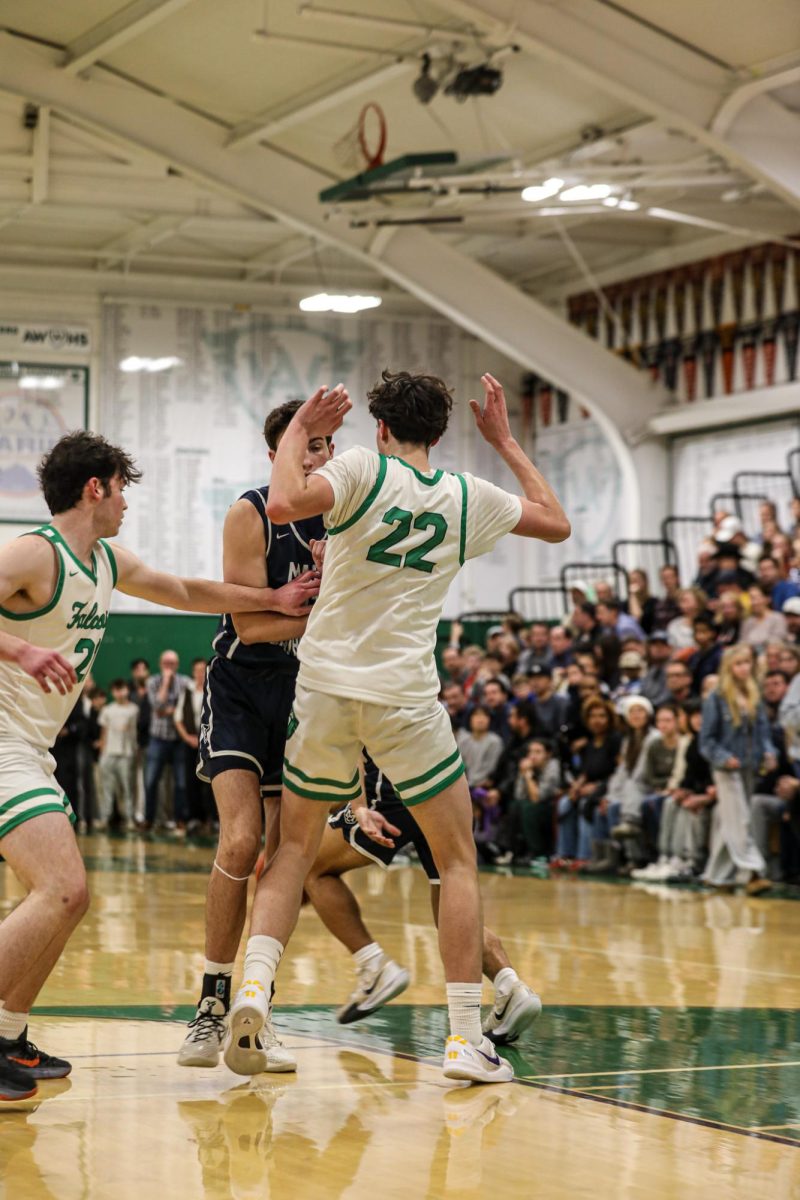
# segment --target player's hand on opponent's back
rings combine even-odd
[[[78,681],[74,667],[60,654],[53,650],[44,649],[34,645],[26,644],[16,659],[17,663],[26,673],[37,681],[43,692],[50,694],[54,688],[62,695],[69,693]]]
[[[339,384],[328,392],[326,386],[320,387],[299,409],[293,419],[305,429],[310,440],[316,437],[329,437],[340,428],[346,414],[353,407],[344,384]]]
[[[368,808],[365,804],[353,809],[353,814],[360,828],[372,840],[379,844],[392,849],[396,843],[388,835],[400,836],[401,831],[390,823],[384,816],[375,810]]]
[[[327,538],[321,539],[311,539],[309,545],[316,570],[322,573],[327,543]]]
[[[299,617],[308,616],[310,611],[310,601],[318,595],[320,588],[320,573],[316,570],[308,570],[288,583],[272,591],[269,607],[270,611],[275,611],[290,617]]]
[[[513,439],[509,422],[506,402],[502,385],[491,375],[487,373],[480,378],[485,392],[483,408],[478,400],[472,399],[469,402],[477,428],[486,441],[494,447]]]

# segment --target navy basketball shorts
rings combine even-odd
[[[215,657],[208,668],[204,690],[196,774],[202,781],[211,782],[222,773],[232,770],[250,770],[258,776],[262,797],[280,797],[281,779],[288,724],[295,692],[295,675],[268,670],[262,671],[242,667],[226,659]]]
[[[439,874],[427,841],[412,815],[400,799],[388,800],[382,798],[370,807],[382,814],[392,825],[401,830],[400,836],[391,835],[395,843],[395,847],[385,847],[375,842],[362,831],[356,820],[349,803],[330,817],[328,821],[330,827],[341,832],[345,840],[357,851],[365,857],[388,869],[401,848],[410,842],[414,845],[420,862],[431,884],[440,884]]]

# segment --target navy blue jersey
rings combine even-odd
[[[266,553],[266,565],[268,586],[274,589],[281,587],[314,566],[310,545],[312,539],[320,540],[326,536],[322,515],[283,525],[273,524],[267,516],[266,508],[269,488],[265,486],[245,492],[241,498],[253,504],[263,523]],[[212,647],[218,657],[228,659],[243,667],[252,667],[260,670],[271,669],[282,674],[296,675],[298,670],[297,649],[298,639],[280,643],[258,643],[247,645],[240,642],[230,614],[223,614]]]

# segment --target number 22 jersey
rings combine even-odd
[[[476,476],[433,470],[425,474],[398,458],[384,456],[363,447],[353,447],[318,470],[334,491],[334,506],[326,516],[328,539],[320,593],[299,646],[300,670],[297,684],[310,689],[396,707],[417,706],[435,698],[440,688],[434,658],[437,628],[450,584],[465,561],[491,551],[498,539],[518,525],[523,510],[519,498]]]

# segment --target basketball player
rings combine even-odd
[[[118,533],[127,505],[123,490],[142,476],[128,455],[98,435],[82,431],[65,435],[42,460],[38,476],[53,522],[0,548],[0,852],[28,893],[0,926],[0,1100],[13,1102],[35,1095],[38,1079],[61,1078],[71,1071],[70,1063],[39,1051],[27,1038],[28,1012],[88,906],[85,869],[69,823],[75,820],[70,803],[55,779],[51,749],[95,660],[107,624],[112,589],[185,611],[260,611],[269,606],[295,618],[306,603],[307,589],[296,584],[284,591],[180,578],[151,569],[129,551],[103,540]]]
[[[429,451],[446,430],[453,400],[443,382],[431,376],[386,373],[369,395],[370,412],[377,422],[377,451],[356,447],[307,476],[303,464],[309,439],[334,434],[352,405],[343,386],[319,391],[299,409],[283,436],[273,467],[267,514],[281,523],[324,513],[329,538],[321,589],[299,649],[300,667],[284,765],[280,847],[257,885],[242,984],[232,1006],[224,1059],[232,1070],[248,1076],[264,1069],[265,1056],[255,1040],[269,1018],[270,995],[277,966],[297,920],[305,879],[318,852],[331,803],[357,800],[361,793],[358,764],[363,745],[414,813],[440,871],[439,942],[446,977],[450,1028],[443,1061],[445,1077],[478,1082],[504,1082],[514,1077],[511,1066],[498,1058],[481,1028],[481,907],[468,787],[447,714],[437,701],[438,680],[434,659],[436,629],[450,584],[465,560],[488,552],[505,532],[560,543],[571,529],[556,496],[511,435],[503,390],[492,376],[482,377],[486,403],[470,402],[477,429],[513,472],[524,494],[520,499],[474,476],[450,474],[429,467]]]
[[[298,667],[297,646],[308,619],[266,612],[225,614],[212,644],[215,652],[207,673],[201,722],[198,775],[211,783],[219,815],[220,839],[207,891],[205,961],[200,1000],[177,1057],[181,1066],[216,1067],[227,1028],[232,972],[246,916],[247,883],[262,845],[262,824],[266,816],[268,859],[277,847],[282,770],[286,737]],[[267,518],[268,486],[246,492],[229,510],[223,532],[223,573],[226,580],[258,587],[295,585],[309,601],[319,592],[319,573],[315,571],[311,547],[326,534],[321,516],[275,525]],[[259,1035],[267,1071],[294,1071],[297,1062],[268,1023]],[[263,428],[269,457],[273,461],[282,436],[301,404],[296,400],[270,411]],[[329,461],[334,447],[325,437],[312,437],[306,443],[302,469],[309,474]]]
[[[348,1002],[338,1011],[337,1020],[346,1025],[372,1014],[407,988],[410,974],[391,960],[367,930],[356,899],[341,875],[376,863],[388,870],[400,847],[412,842],[430,883],[434,920],[438,924],[439,894],[439,874],[424,835],[386,777],[366,758],[364,776],[365,801],[353,801],[329,817],[317,858],[305,883],[305,892],[326,927],[353,955],[359,980]],[[485,1034],[496,1044],[513,1044],[541,1012],[541,999],[517,976],[498,936],[484,927],[482,962],[483,972],[495,985],[494,1003],[482,1026]]]

